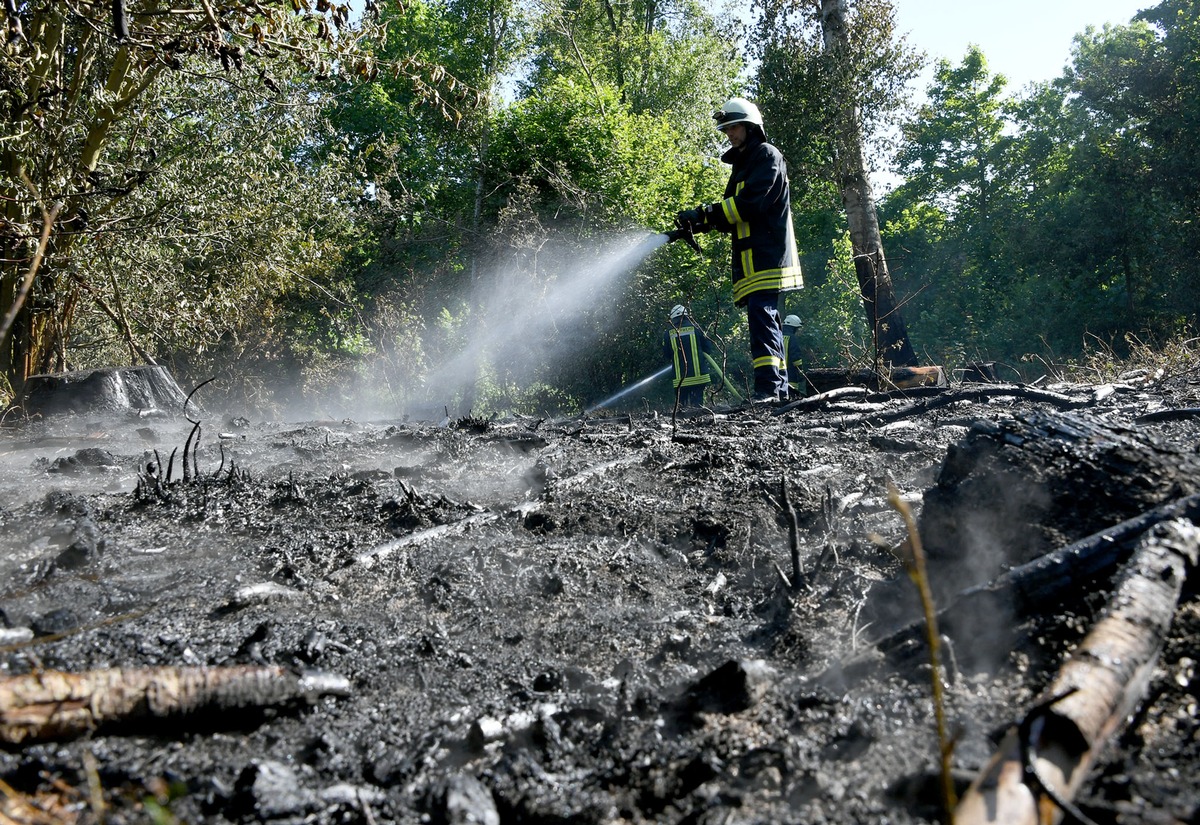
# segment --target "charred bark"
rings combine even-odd
[[[996,422],[979,421],[962,441],[950,447],[933,487],[926,491],[918,528],[929,558],[929,574],[936,602],[946,603],[962,591],[994,581],[1005,569],[1023,565],[1086,536],[1094,535],[1200,491],[1200,457],[1159,444],[1134,430],[1069,413],[1035,413]],[[863,618],[884,633],[916,619],[920,609],[906,581],[882,582],[873,588]],[[1018,606],[998,601],[999,616],[1010,617]],[[987,622],[985,627],[995,629],[1005,622]],[[1089,582],[1070,572],[1081,586]]]
[[[1157,508],[1061,548],[1007,572],[990,583],[963,591],[938,613],[939,628],[952,640],[962,642],[957,659],[960,665],[971,668],[988,664],[987,650],[1010,649],[1016,634],[1015,625],[1024,618],[1077,607],[1089,594],[1106,589],[1121,566],[1128,562],[1144,535],[1161,523],[1176,519],[1200,522],[1200,495],[1195,495]],[[875,646],[893,664],[905,669],[921,662],[924,622],[917,620],[880,639]],[[997,621],[999,616],[1012,621]]]
[[[1037,413],[996,422],[979,422],[960,443],[950,448],[933,488],[926,493],[920,524],[921,535],[933,559],[950,564],[986,554],[999,557],[997,564],[1023,564],[1059,546],[1200,490],[1200,460],[1194,454],[1160,445],[1134,429],[1068,413]]]

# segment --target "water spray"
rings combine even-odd
[[[658,371],[620,390],[611,396],[597,403],[585,410],[585,414],[590,414],[596,410],[610,405],[621,398],[646,385],[673,369],[673,365],[667,365]]]
[[[480,290],[467,303],[484,311],[471,321],[482,333],[469,336],[465,347],[427,375],[426,382],[440,394],[439,401],[471,397],[485,364],[494,363],[541,368],[571,356],[579,342],[564,342],[563,321],[584,314],[594,305],[611,302],[611,293],[654,251],[671,242],[667,234],[642,231],[611,239],[604,247],[585,254],[553,244],[539,250],[537,272],[521,263],[494,272],[480,283]]]

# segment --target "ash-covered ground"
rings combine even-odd
[[[349,684],[324,696],[293,681],[258,712],[204,709],[154,720],[119,718],[84,736],[0,748],[3,817],[18,821],[649,823],[915,823],[940,821],[937,744],[928,666],[872,657],[872,641],[887,635],[870,600],[911,587],[893,549],[906,537],[902,516],[887,502],[889,480],[918,515],[951,450],[974,426],[1042,410],[1046,399],[998,392],[932,405],[903,395],[850,394],[786,411],[734,410],[542,420],[270,423],[234,414],[204,420],[196,439],[184,418],[89,420],[84,416],[12,425],[0,432],[0,609],[0,676],[118,668],[275,665]],[[1097,822],[1200,822],[1200,713],[1195,696],[1200,605],[1193,582],[1186,590],[1146,700],[1090,778],[1079,801]],[[1099,589],[1068,612],[1020,618],[1016,646],[949,656],[944,681],[960,791],[991,754],[996,734],[1018,721],[1105,600]],[[1197,384],[1185,378],[1170,383],[1055,387],[1077,415],[1130,427],[1148,442],[1195,455],[1200,423],[1190,415],[1132,427],[1146,412],[1196,407]],[[952,640],[951,654],[977,645],[969,634]],[[794,515],[800,578],[793,563],[790,510]]]

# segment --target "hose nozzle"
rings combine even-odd
[[[695,251],[699,254],[703,253],[695,239],[693,231],[690,224],[664,233],[668,238],[668,243],[672,243],[676,241],[682,240]]]

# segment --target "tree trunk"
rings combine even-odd
[[[890,367],[915,365],[917,360],[901,315],[884,253],[872,191],[866,168],[859,113],[850,95],[837,94],[842,104],[837,116],[837,183],[842,196],[850,232],[854,265],[868,321],[873,333],[876,361]],[[845,0],[821,0],[821,21],[825,48],[841,66],[847,62],[841,58],[849,48],[846,20]]]

